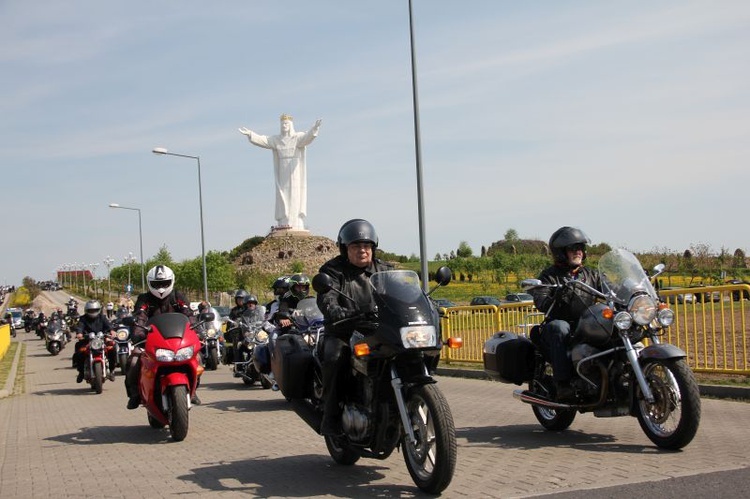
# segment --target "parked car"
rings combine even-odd
[[[23,314],[23,310],[19,308],[7,308],[7,312],[11,314],[12,320],[12,325],[14,329],[24,329]]]
[[[738,290],[732,291],[732,301],[740,301],[740,297],[745,300],[750,300],[750,294],[747,290],[743,289],[744,290]],[[749,282],[737,279],[733,279],[726,281],[726,284],[750,284]]]
[[[470,305],[473,306],[489,305],[500,306],[501,304],[500,300],[492,296],[478,296],[471,299]]]
[[[679,294],[674,294],[668,295],[663,297],[665,302],[670,304],[674,304],[693,303],[695,300],[693,293],[681,293]],[[681,289],[676,287],[675,287],[662,287],[661,290]]]
[[[512,293],[506,295],[505,300],[506,302],[515,303],[533,303],[533,296],[528,293]]]
[[[434,299],[433,301],[438,308],[448,308],[457,306],[455,303],[447,299]]]
[[[705,292],[693,291],[694,301],[698,303],[711,302],[717,302],[721,301],[721,294],[719,291],[709,292]],[[697,288],[706,287],[701,285],[691,286],[691,288]]]

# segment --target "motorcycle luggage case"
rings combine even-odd
[[[291,399],[298,398],[307,398],[312,377],[313,355],[310,347],[299,334],[283,334],[276,339],[271,363],[273,372],[277,383],[284,396]]]
[[[485,342],[483,352],[484,370],[493,380],[520,385],[531,380],[533,376],[534,366],[534,356],[535,348],[528,338],[508,332],[498,332]]]

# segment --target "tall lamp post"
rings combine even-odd
[[[145,267],[143,257],[143,250],[142,227],[141,210],[138,208],[122,206],[117,203],[110,203],[108,207],[112,208],[130,210],[138,212],[139,228],[140,255],[141,269],[141,277],[142,291],[146,291],[145,276]]]
[[[92,277],[91,284],[93,285],[94,289],[95,298],[98,299],[98,290],[96,278],[96,270],[100,264],[97,262],[93,262],[95,263],[90,263],[89,266],[92,270]]]
[[[131,292],[132,287],[131,280],[131,264],[135,261],[135,257],[133,255],[131,251],[127,254],[129,255],[124,258],[124,262],[127,264],[128,268],[128,294],[132,293]]]
[[[194,159],[197,161],[198,173],[199,203],[200,217],[201,240],[203,275],[204,295],[204,300],[209,301],[208,297],[207,274],[205,248],[204,226],[203,219],[202,190],[200,160],[199,156],[194,156],[169,152],[166,148],[157,147],[152,150],[153,153],[163,155],[169,155],[178,157]]]
[[[111,301],[111,267],[115,260],[108,255],[103,259],[103,264],[105,265],[107,269],[108,279],[108,301]]]

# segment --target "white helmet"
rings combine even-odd
[[[164,265],[158,265],[149,270],[147,276],[147,280],[149,291],[155,296],[160,299],[163,299],[171,293],[174,287],[174,282],[175,276],[173,271],[168,267]]]

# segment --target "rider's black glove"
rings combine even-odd
[[[338,322],[354,316],[355,315],[355,311],[338,306],[334,306],[329,308],[329,316],[332,322]]]

